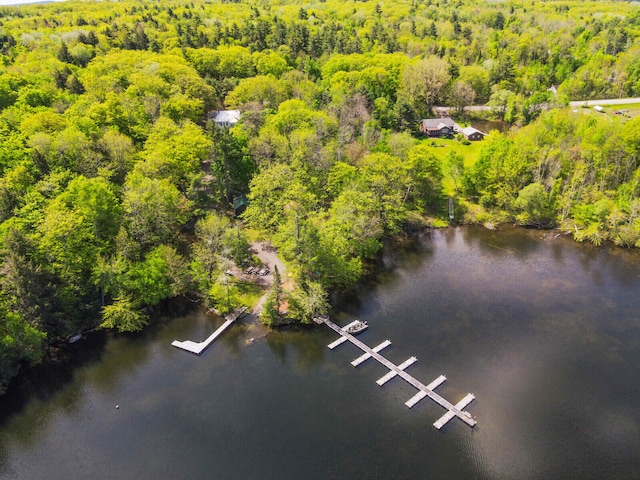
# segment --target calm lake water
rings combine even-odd
[[[222,321],[199,313],[164,321],[141,335],[80,342],[91,356],[22,402],[12,397],[0,400],[0,478],[39,479],[393,479],[640,479],[640,257],[638,252],[576,244],[562,236],[505,228],[497,233],[474,227],[436,231],[402,251],[385,255],[376,277],[342,300],[333,318],[340,325],[359,317],[371,325],[359,338],[373,347],[387,338],[393,343],[383,354],[398,364],[414,354],[419,360],[408,371],[425,384],[444,373],[448,380],[437,392],[455,403],[470,391],[477,396],[468,409],[479,421],[474,430],[455,419],[439,432],[432,425],[445,411],[426,398],[410,411],[404,404],[416,391],[398,378],[379,388],[374,381],[387,372],[373,360],[353,369],[349,362],[362,353],[349,343],[330,351],[325,346],[336,337],[326,326],[262,335],[262,328],[245,320],[233,327],[200,358],[171,347],[172,339],[204,339]]]
[[[494,130],[504,133],[508,132],[511,126],[507,123],[499,120],[491,120],[479,118],[472,119],[471,125],[475,128],[487,134]]]

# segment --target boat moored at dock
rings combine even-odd
[[[348,341],[365,353],[350,363],[356,367],[372,357],[390,371],[375,382],[381,387],[394,377],[398,376],[417,389],[417,393],[405,403],[408,408],[412,408],[423,399],[427,397],[448,411],[432,425],[440,431],[451,419],[457,417],[472,428],[477,424],[476,420],[469,412],[464,410],[476,397],[470,393],[455,405],[438,394],[434,390],[446,381],[446,377],[441,375],[426,386],[404,370],[417,361],[414,356],[399,365],[393,363],[379,353],[391,344],[390,340],[386,340],[374,348],[370,347],[356,338],[351,330],[355,330],[357,334],[369,327],[367,322],[355,321],[343,327],[338,326],[325,316],[313,318],[315,323],[326,325],[341,336],[327,347],[332,349]]]
[[[346,332],[352,335],[356,335],[362,332],[368,328],[368,323],[365,321],[356,320],[347,326],[343,328]]]

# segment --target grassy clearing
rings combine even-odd
[[[458,141],[454,140],[435,138],[424,138],[419,142],[432,146],[435,152],[441,159],[445,159],[451,151],[458,153],[464,157],[464,163],[466,167],[474,164],[478,158],[483,143],[482,141],[472,142],[468,145],[464,145]]]
[[[255,307],[261,297],[264,295],[265,291],[260,285],[248,282],[233,282],[232,287],[234,300],[236,300],[237,304],[245,305],[251,308]]]
[[[435,138],[425,138],[419,141],[433,147],[434,152],[440,159],[443,167],[443,171],[447,171],[444,167],[444,163],[452,151],[461,155],[464,159],[465,168],[469,168],[476,162],[479,157],[483,141],[472,142],[467,146],[458,141],[454,140]],[[444,194],[448,196],[455,196],[455,185],[452,178],[445,175],[442,184]]]
[[[594,110],[593,106],[587,106],[569,107],[576,111],[582,111],[583,113],[594,114],[603,114],[608,115],[614,117],[618,117],[614,112],[621,110],[627,110],[624,116],[620,116],[620,118],[634,118],[640,116],[640,104],[638,103],[627,104],[621,103],[622,104],[608,105],[603,105],[603,112],[601,113]]]
[[[634,118],[635,117],[640,116],[640,104],[636,103],[634,104],[622,104],[616,105],[606,106],[604,112],[611,115],[615,115],[615,112],[621,110],[628,110],[628,112],[625,112],[625,116]]]

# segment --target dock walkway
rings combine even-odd
[[[316,323],[323,323],[366,353],[351,363],[355,366],[361,364],[357,360],[364,357],[363,361],[372,357],[391,371],[377,382],[381,386],[395,376],[399,376],[420,391],[405,404],[410,408],[427,396],[439,405],[449,411],[433,425],[440,430],[446,423],[456,416],[472,428],[476,425],[476,421],[470,413],[462,410],[475,398],[472,394],[468,395],[456,405],[448,401],[435,392],[434,389],[445,381],[447,377],[440,376],[429,385],[425,385],[406,372],[405,368],[415,362],[414,357],[399,366],[394,364],[376,351],[384,344],[385,348],[391,342],[386,341],[373,349],[350,334],[327,318],[317,318]],[[331,343],[334,347],[342,343],[336,342]]]
[[[201,342],[195,342],[190,340],[182,341],[174,340],[171,345],[197,355],[201,355],[227,328],[243,315],[246,310],[246,307],[242,307],[226,317],[225,316],[226,321],[208,337],[208,338]]]

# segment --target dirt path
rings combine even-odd
[[[255,242],[251,244],[251,250],[269,269],[272,273],[274,271],[274,267],[277,266],[284,282],[286,275],[286,267],[277,255],[274,247],[265,242]],[[272,276],[271,272],[268,277]]]
[[[277,255],[275,248],[266,242],[255,242],[251,244],[251,250],[261,261],[265,266],[269,268],[270,273],[264,277],[261,277],[264,279],[263,286],[270,287],[273,282],[273,272],[276,265],[282,278],[283,288],[290,290],[294,287],[291,278],[288,276],[286,267],[279,257]],[[253,310],[254,315],[259,315],[267,298],[268,292],[267,291],[261,298]]]

